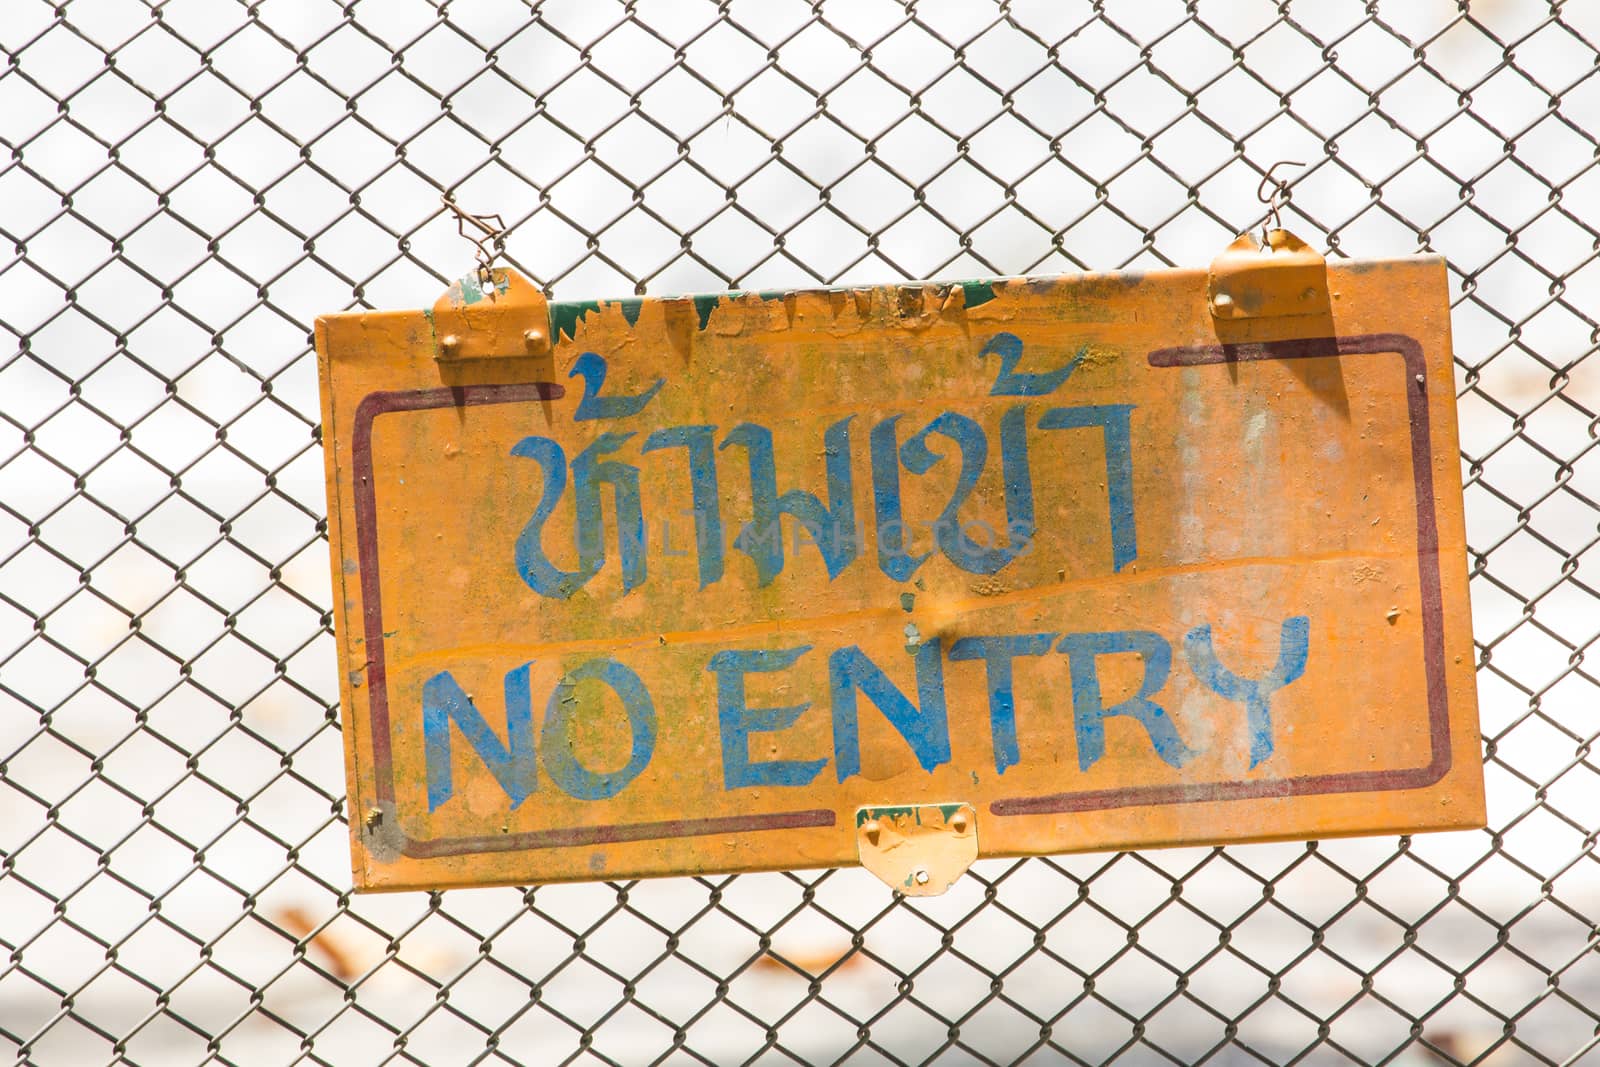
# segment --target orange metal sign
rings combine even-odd
[[[382,889],[851,864],[891,812],[935,804],[982,856],[1469,827],[1484,820],[1444,264],[1431,258],[1321,265],[1310,255],[1275,276],[1226,259],[1207,270],[549,305],[513,272],[458,283],[433,310],[328,315],[317,322],[356,885]]]

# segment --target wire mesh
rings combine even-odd
[[[1600,1061],[1598,697],[1595,556],[1600,538],[1600,7],[1587,2],[914,0],[265,0],[8,0],[1,12],[0,323],[10,348],[0,365],[0,1032],[18,1061],[46,1063],[1267,1062],[1394,1064]],[[1314,161],[1294,174],[1284,223],[1337,256],[1439,251],[1450,261],[1490,827],[1478,833],[980,863],[947,897],[911,905],[854,870],[353,898],[349,883],[311,318],[342,307],[421,307],[472,261],[439,197],[507,218],[506,257],[561,298],[1199,264],[1264,214],[1253,193],[1267,166],[1284,157]]]

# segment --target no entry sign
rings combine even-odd
[[[1426,258],[1312,266],[1306,278],[1185,270],[899,287],[548,305],[514,272],[459,283],[430,311],[334,314],[318,321],[356,884],[396,888],[850,864],[933,809],[985,856],[1481,825],[1483,811],[1444,264]]]

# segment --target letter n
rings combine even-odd
[[[506,673],[504,684],[507,725],[507,743],[503,743],[449,672],[442,672],[427,680],[423,689],[423,727],[429,811],[434,811],[453,795],[452,754],[450,725],[452,721],[510,799],[514,810],[537,788],[537,766],[532,724],[529,678],[530,664],[525,664]]]
[[[908,743],[921,766],[929,771],[951,760],[951,753],[942,669],[942,643],[937,639],[917,646],[914,652],[920,709],[891,682],[884,672],[853,645],[835,651],[829,658],[829,667],[837,777],[840,782],[860,772],[861,759],[857,705],[857,689],[873,702]]]

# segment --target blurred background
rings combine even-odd
[[[968,1063],[1600,1063],[1599,682],[1587,658],[1600,628],[1593,559],[1600,536],[1600,3],[1520,0],[1100,0],[357,0],[6,0],[0,18],[0,784],[0,1046],[37,1063]],[[560,299],[1200,265],[1265,213],[1255,194],[1264,170],[1285,158],[1293,196],[1284,224],[1334,257],[1437,252],[1449,258],[1490,825],[1486,832],[981,863],[944,898],[908,904],[858,870],[355,898],[351,896],[311,320],[341,308],[426,306],[473,262],[439,196],[506,220],[506,258]]]

